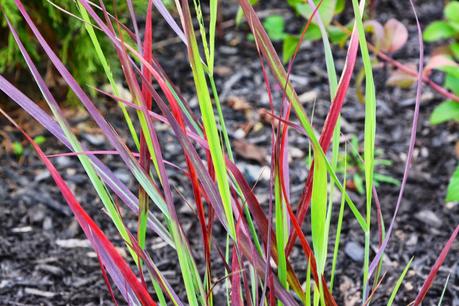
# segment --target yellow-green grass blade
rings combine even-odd
[[[203,49],[206,60],[206,65],[202,65],[206,71],[210,71],[207,66],[210,60],[210,54],[209,47],[207,39],[206,26],[204,22],[203,14],[202,12],[200,0],[193,0],[194,5],[196,14],[196,19],[198,23],[202,44]]]
[[[119,96],[119,91],[118,86],[115,81],[112,70],[105,56],[91,22],[88,14],[82,4],[78,2],[78,7],[83,20],[85,21],[84,25],[87,32],[90,37],[92,43],[97,56],[102,66],[106,76],[108,79],[113,92],[117,96]],[[139,140],[134,126],[126,107],[123,103],[118,103],[119,107],[120,107],[129,130],[132,138],[138,150],[139,148]]]
[[[196,39],[191,20],[188,4],[183,0],[183,5],[184,19],[188,42],[188,46],[189,58],[191,65],[194,80],[203,121],[205,133],[208,140],[212,162],[215,169],[217,184],[223,204],[228,224],[230,234],[233,239],[236,239],[236,235],[234,221],[231,204],[231,198],[225,161],[219,137],[215,116],[213,111],[213,107],[206,80],[204,68],[202,64]]]
[[[315,14],[314,19],[316,19],[316,23],[318,24],[322,39],[324,49],[327,74],[329,81],[329,86],[330,96],[332,100],[335,96],[338,84],[336,70],[333,56],[331,48],[328,37],[327,31],[321,19],[320,14]],[[316,7],[313,0],[308,0],[308,4],[313,12]]]
[[[344,213],[345,199],[342,194],[341,199],[340,208],[338,218],[334,248],[333,255],[331,272],[330,273],[331,277],[330,282],[330,291],[332,292],[333,290],[335,275],[337,259],[338,259],[338,254],[341,236],[341,232]],[[343,170],[344,176],[343,178],[344,194],[346,190],[347,168],[347,150],[345,145],[344,154],[344,168]]]
[[[307,269],[306,273],[305,292],[305,300],[304,305],[307,306],[311,306],[311,262],[309,258],[308,260]]]
[[[325,266],[326,251],[325,244],[326,241],[325,236],[325,225],[327,209],[327,171],[323,157],[318,152],[318,150],[314,150],[314,167],[313,180],[312,193],[311,216],[311,225],[313,246],[315,255],[317,262],[317,268],[320,278],[323,273]]]
[[[281,189],[281,179],[279,175],[278,165],[276,165],[274,181],[275,209],[275,225],[276,239],[278,254],[278,276],[280,284],[285,288],[287,288],[287,262],[284,250],[287,242],[288,237],[287,218],[285,211],[283,199]],[[278,305],[282,305],[279,301]]]
[[[444,286],[438,303],[437,306],[441,306],[443,301],[444,296],[447,288],[447,284],[448,285],[451,274],[452,273],[449,273]]]
[[[256,15],[247,0],[240,0],[241,6],[252,29],[252,33],[257,37],[254,41],[259,42],[259,46],[269,65],[273,73],[281,84],[287,84],[285,88],[285,94],[289,101],[290,101],[300,123],[313,146],[313,148],[318,150],[320,155],[325,159],[328,171],[337,186],[341,192],[343,189],[331,166],[330,166],[320,145],[315,131],[305,113],[303,108],[293,87],[286,77],[286,73],[277,54],[273,50],[272,44],[270,45],[265,32],[261,32],[262,26],[254,26],[255,21],[259,22]],[[346,201],[351,209],[362,229],[365,230],[367,226],[364,219],[347,194],[346,195]]]
[[[363,293],[364,300],[368,294],[367,286],[368,282],[370,247],[370,233],[372,194],[373,181],[374,163],[374,155],[376,124],[376,98],[371,61],[365,36],[364,26],[362,20],[362,15],[357,0],[352,0],[353,7],[359,39],[359,42],[365,74],[365,115],[364,138],[364,157],[366,192],[366,220],[367,228],[365,232],[365,250],[363,274],[363,282],[364,284]],[[361,2],[363,9],[364,1]]]
[[[402,272],[396,283],[388,301],[387,306],[392,306],[393,303],[400,287],[407,273],[414,258],[415,257],[412,257]]]
[[[213,75],[214,64],[215,56],[215,43],[216,27],[218,16],[218,0],[210,0],[209,7],[210,5],[210,10],[209,31],[209,52],[210,56],[209,60],[207,64],[209,71],[209,75]]]

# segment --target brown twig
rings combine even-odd
[[[392,58],[388,55],[381,51],[376,50],[375,46],[368,44],[369,48],[376,56],[400,70],[414,77],[418,76],[417,75],[417,71],[409,68],[398,61]],[[427,76],[423,75],[422,81],[428,85],[434,90],[443,96],[456,102],[459,102],[459,97],[450,92],[443,87],[433,81]]]
[[[368,42],[368,47],[377,57],[386,62],[390,64],[400,70],[414,77],[417,77],[417,71],[406,66],[391,57],[387,54],[382,51],[377,49],[374,45]],[[438,93],[443,96],[455,102],[459,102],[459,97],[450,92],[446,89],[440,85],[431,80],[427,75],[423,75],[422,81],[429,86]],[[351,31],[340,23],[335,22],[335,25],[341,29],[341,30],[350,35]]]

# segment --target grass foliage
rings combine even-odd
[[[15,1],[0,1],[10,35],[9,48],[17,48],[38,86],[52,114],[48,113],[0,75],[0,89],[58,139],[80,162],[110,218],[124,241],[131,260],[123,259],[109,239],[85,211],[40,146],[5,113],[1,111],[28,139],[51,174],[99,258],[106,283],[114,300],[113,284],[129,305],[215,305],[213,288],[219,283],[224,284],[227,303],[233,305],[337,305],[333,293],[337,283],[335,272],[339,262],[341,230],[347,210],[351,212],[346,218],[355,218],[361,228],[365,243],[364,262],[362,268],[362,298],[369,304],[381,281],[381,263],[394,221],[386,235],[376,196],[375,172],[376,95],[372,69],[364,28],[365,2],[351,1],[355,19],[347,47],[346,61],[342,74],[337,76],[333,55],[325,25],[329,25],[333,11],[342,1],[313,1],[295,3],[308,19],[302,32],[290,46],[291,58],[287,70],[278,55],[251,1],[240,0],[241,12],[250,30],[261,62],[261,71],[270,101],[272,121],[270,187],[269,206],[259,202],[252,187],[236,166],[214,76],[214,64],[218,56],[215,45],[220,2],[215,0],[204,3],[209,9],[204,11],[200,0],[175,2],[178,24],[162,1],[145,1],[146,24],[142,38],[136,21],[138,17],[132,0],[122,1],[131,20],[124,24],[104,1],[80,0],[64,5],[58,13],[53,11],[56,20],[71,20],[85,44],[71,40],[75,52],[82,48],[91,53],[90,68],[79,61],[70,61],[65,49],[71,30],[63,29],[57,50],[34,17],[36,9]],[[35,65],[42,57],[46,57],[105,136],[113,151],[101,153],[118,155],[137,182],[137,193],[130,191],[97,156],[81,143]],[[289,79],[296,55],[312,23],[321,35],[330,91],[330,108],[320,134],[315,130]],[[360,51],[364,69],[365,87],[365,107],[363,165],[366,201],[363,208],[356,205],[346,192],[348,148],[340,143],[340,115]],[[194,112],[169,79],[152,51],[153,44],[152,11],[157,10],[186,48],[200,111]],[[178,169],[188,178],[193,197],[192,207],[199,225],[205,269],[197,263],[175,204],[183,199],[173,186],[167,168],[179,166],[164,160],[165,146],[158,140],[158,121],[168,126],[182,150],[186,166]],[[116,102],[124,116],[127,130],[134,145],[130,148],[100,111],[79,80],[81,73],[91,73],[100,66],[112,90],[110,94],[97,89],[99,93]],[[293,203],[289,193],[288,133],[298,133],[309,140],[311,153],[304,166],[310,168],[299,203]],[[174,250],[180,270],[180,287],[171,286],[146,249],[147,237],[158,237]],[[414,303],[418,306],[425,296],[459,229],[455,230]],[[114,71],[121,66],[123,80],[133,98],[128,101],[121,98]],[[219,249],[212,231],[216,223],[227,233],[226,249]],[[136,229],[127,227],[119,206],[128,208],[139,220]],[[410,265],[410,261],[395,284],[387,305],[392,305]],[[275,102],[270,90],[276,85],[283,89],[283,100]],[[213,271],[217,260],[222,260],[225,270],[223,276]],[[371,257],[370,246],[378,238],[380,247],[375,258]],[[293,270],[292,262],[302,262],[306,273]],[[411,142],[414,146],[417,117],[414,118]],[[378,232],[369,227],[375,219],[379,223]],[[400,201],[409,167],[407,165],[401,189]],[[305,236],[304,226],[311,229],[312,237]],[[337,224],[332,223],[331,214],[338,214]],[[301,252],[294,256],[291,252],[296,245]],[[339,158],[344,155],[344,166],[338,166]],[[331,227],[336,227],[336,237],[331,235]],[[38,9],[47,9],[49,4],[43,3]],[[187,295],[176,294],[183,287]],[[31,45],[41,47],[40,55]],[[336,192],[341,200],[334,202]],[[419,107],[419,93],[415,103]]]

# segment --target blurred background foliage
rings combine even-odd
[[[76,3],[71,0],[53,2],[46,0],[34,0],[24,2],[25,7],[45,38],[80,84],[93,86],[104,77],[104,73],[94,49],[90,38],[85,29],[83,22],[74,16],[80,16]],[[55,87],[59,81],[55,76],[53,71],[48,64],[48,60],[41,49],[23,20],[13,0],[0,0],[0,5],[4,14],[9,18],[16,28],[29,53],[37,64],[46,74],[46,80],[49,86]],[[9,78],[20,79],[27,79],[28,75],[23,58],[8,28],[5,18],[0,13],[0,72]],[[113,12],[122,22],[126,22],[126,17],[129,13],[126,1],[106,1],[106,7],[109,12]],[[107,38],[96,31],[104,53],[111,63],[116,63],[116,55]],[[138,0],[133,0],[136,11],[146,7],[146,1]],[[120,67],[113,67],[115,74]],[[71,100],[71,96],[67,96],[67,100]]]

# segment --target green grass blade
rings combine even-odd
[[[450,276],[451,276],[451,273],[449,273],[447,279],[446,279],[444,287],[438,303],[437,306],[441,306],[443,301],[444,296],[446,291]]]
[[[85,28],[89,35],[95,51],[98,58],[108,79],[113,92],[115,96],[119,96],[119,91],[118,86],[115,81],[112,70],[104,54],[87,12],[81,3],[78,3],[78,7],[83,20],[85,21]],[[140,145],[138,137],[134,126],[126,107],[123,103],[118,103],[119,107],[120,107],[129,130],[132,138],[138,150]]]
[[[204,22],[203,14],[202,12],[200,0],[193,0],[194,5],[196,14],[196,19],[198,23],[200,35],[201,35],[202,46],[206,60],[206,65],[203,65],[203,67],[206,71],[210,71],[207,66],[207,65],[210,61],[210,54],[209,47],[207,39],[206,26]]]
[[[365,116],[364,139],[365,182],[366,200],[366,220],[367,228],[365,232],[365,243],[363,277],[363,297],[366,298],[368,294],[368,281],[370,253],[370,230],[371,216],[372,194],[374,167],[374,152],[375,144],[376,122],[376,98],[371,61],[365,36],[364,25],[363,27],[362,16],[357,0],[352,0],[355,18],[355,23],[357,27],[362,58],[365,74]]]
[[[412,257],[402,272],[396,283],[388,301],[387,306],[392,306],[393,303],[400,287],[409,269],[413,259],[415,258],[413,257]]]
[[[308,261],[306,274],[305,293],[305,306],[311,306],[311,262],[309,258]]]
[[[225,161],[219,137],[215,116],[213,111],[213,107],[206,80],[204,68],[202,64],[196,39],[192,24],[188,5],[184,2],[183,9],[184,7],[185,27],[187,32],[189,57],[201,112],[205,131],[209,144],[212,162],[215,169],[217,184],[222,200],[227,220],[230,233],[233,239],[236,239],[236,235],[234,221],[231,204],[231,199]]]
[[[306,134],[309,138],[312,144],[314,149],[317,148],[320,154],[325,160],[327,168],[331,178],[341,192],[343,189],[331,166],[326,158],[324,153],[320,145],[317,135],[304,110],[292,85],[287,79],[287,75],[280,61],[259,20],[250,4],[247,0],[241,0],[239,1],[251,28],[259,47],[266,59],[274,75],[281,84],[287,84],[285,88],[285,95],[292,104],[292,106]],[[349,197],[350,196],[346,195],[346,201],[351,209],[362,229],[365,230],[367,226],[364,219]]]
[[[213,75],[214,64],[215,52],[215,43],[216,27],[218,16],[218,0],[210,0],[210,11],[209,32],[209,52],[210,56],[209,60],[207,64],[209,71],[209,75]]]
[[[333,290],[335,275],[337,259],[338,259],[338,254],[341,236],[341,231],[344,214],[345,198],[342,194],[341,199],[341,201],[337,225],[335,241],[333,255],[331,272],[330,273],[331,277],[330,284],[330,291],[332,292]],[[344,168],[343,172],[344,174],[343,180],[344,192],[346,187],[347,171],[347,150],[345,146]]]
[[[314,150],[314,163],[313,184],[311,212],[311,220],[312,238],[314,251],[317,262],[317,267],[320,278],[324,271],[326,254],[325,247],[325,224],[327,208],[327,170],[325,166],[324,158],[318,153],[318,150]]]
[[[278,254],[278,276],[280,284],[285,288],[287,288],[287,263],[285,254],[284,250],[286,245],[286,240],[288,237],[288,231],[286,232],[287,223],[285,211],[281,189],[281,185],[278,167],[276,166],[274,181],[275,207],[275,225],[276,239]],[[282,305],[279,302],[278,305]]]

